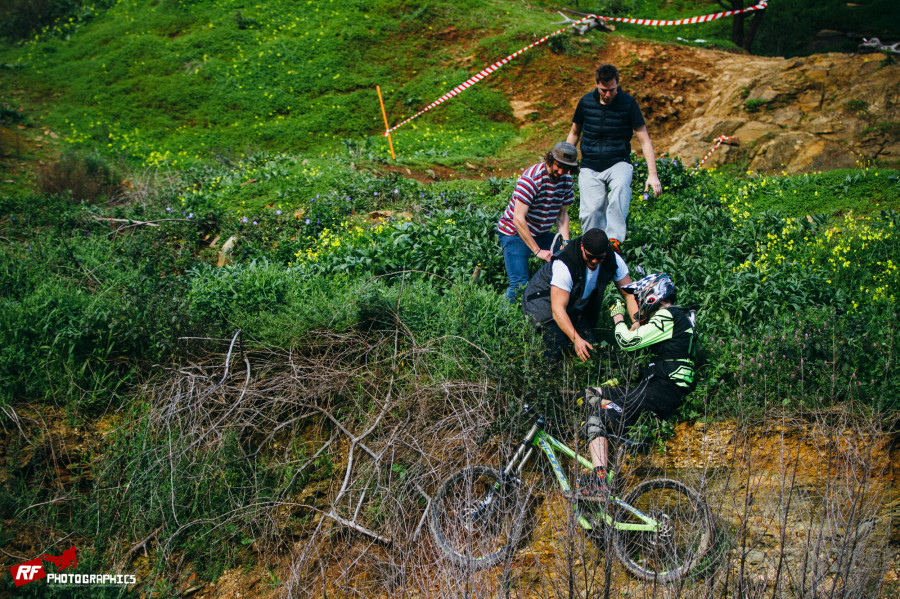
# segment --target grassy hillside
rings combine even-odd
[[[5,109],[39,120],[75,146],[103,151],[132,164],[178,166],[265,150],[343,155],[348,146],[380,159],[388,156],[375,86],[382,88],[391,125],[411,115],[469,77],[475,68],[494,62],[558,28],[557,4],[547,2],[401,1],[366,2],[350,0],[298,3],[278,0],[254,6],[235,0],[196,2],[185,0],[125,0],[89,5],[23,41],[0,50],[0,75]],[[395,134],[404,161],[415,164],[439,161],[454,165],[496,154],[515,134],[509,102],[502,90],[518,85],[503,69],[498,74]],[[675,18],[719,11],[718,3],[634,1],[605,6],[577,3],[577,10],[624,16]],[[844,23],[871,22],[826,4],[815,18],[803,19],[804,9],[777,3],[767,10],[760,34],[783,38],[782,29],[822,20],[821,29],[840,16]],[[725,19],[702,25],[656,28],[619,24],[621,34],[668,41],[703,38],[727,48],[731,23]],[[524,76],[541,78],[555,75],[539,68],[543,52],[589,55],[602,45],[602,34],[595,32],[575,44],[568,34],[515,60],[515,65],[535,65]],[[883,14],[878,0],[863,3],[857,12]],[[52,98],[53,109],[45,112],[46,100]]]
[[[48,96],[55,98],[54,108],[44,121],[77,145],[104,148],[115,155],[147,165],[177,165],[260,150],[342,152],[344,139],[363,139],[384,129],[374,87],[381,85],[393,120],[417,110],[469,75],[455,59],[474,52],[477,63],[511,52],[550,27],[547,13],[508,2],[495,2],[489,10],[474,10],[483,3],[329,2],[269,2],[255,7],[237,2],[120,2],[86,22],[55,29],[3,55],[5,88],[25,90],[24,113]],[[512,132],[508,102],[488,86],[479,86],[422,124],[431,132],[399,137],[407,151],[476,156],[495,151]],[[482,135],[464,134],[478,129]]]
[[[226,568],[289,553],[319,525],[347,453],[339,435],[384,418],[380,430],[414,430],[432,443],[443,438],[447,406],[485,406],[479,441],[494,443],[494,421],[508,424],[522,402],[558,410],[560,391],[634,374],[636,362],[623,361],[606,327],[594,361],[569,364],[551,377],[530,324],[503,296],[505,277],[494,225],[516,181],[510,177],[457,178],[425,184],[405,174],[507,151],[531,158],[544,148],[527,147],[503,90],[520,83],[504,72],[397,134],[406,151],[400,164],[387,161],[374,85],[381,84],[392,117],[410,114],[490,60],[506,55],[548,31],[554,16],[542,3],[498,2],[191,2],[118,2],[1,51],[5,168],[25,168],[8,132],[27,131],[35,160],[35,184],[19,180],[0,189],[0,398],[4,454],[0,545],[12,555],[39,554],[44,539],[70,539],[79,546],[79,563],[105,572],[122,563],[142,573],[136,594],[179,592],[174,581],[190,567],[202,581],[215,581]],[[900,395],[895,356],[900,278],[899,172],[871,167],[795,176],[698,171],[665,158],[658,165],[666,194],[645,199],[636,187],[625,254],[632,268],[671,273],[682,303],[700,306],[704,360],[699,387],[672,422],[643,421],[633,435],[665,437],[677,422],[761,418],[775,407],[799,419],[845,411],[891,431]],[[599,34],[585,43],[557,45],[522,57],[538,65],[543,52],[589,53],[604,41]],[[417,456],[401,452],[385,470],[400,480],[416,469]],[[372,527],[384,524],[387,503],[371,502],[362,513]],[[410,489],[402,500],[421,511],[421,500]],[[62,135],[62,156],[55,155],[51,133]],[[128,550],[143,539],[149,558]],[[638,160],[636,181],[647,171]]]

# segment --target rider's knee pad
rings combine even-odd
[[[606,437],[607,435],[604,419],[598,414],[593,414],[588,417],[584,425],[584,432],[586,437],[589,442],[599,437]]]

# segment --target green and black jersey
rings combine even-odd
[[[681,308],[674,305],[658,310],[647,323],[632,332],[624,322],[618,323],[615,328],[616,341],[621,348],[627,351],[649,348],[653,355],[653,360],[648,366],[644,376],[652,374],[670,379],[687,394],[696,387],[694,364],[694,357],[696,350],[696,332],[692,311],[690,316]]]

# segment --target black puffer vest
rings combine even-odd
[[[631,147],[630,143],[633,133],[629,115],[635,100],[620,89],[609,105],[602,104],[597,89],[583,97],[584,115],[581,144],[582,166],[601,172],[620,162],[630,162]]]
[[[523,295],[523,312],[532,317],[539,326],[553,320],[550,296],[550,284],[552,277],[552,263],[560,259],[568,268],[573,280],[573,285],[566,308],[568,313],[574,311],[584,292],[587,264],[581,252],[581,237],[571,241],[564,250],[552,257],[551,262],[544,264],[528,283]],[[606,287],[614,276],[616,265],[614,252],[609,248],[604,262],[600,264],[596,286],[587,303],[582,309],[590,327],[595,327],[598,319],[601,300]]]

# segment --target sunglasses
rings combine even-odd
[[[589,253],[585,250],[585,256],[588,261],[597,261],[599,262],[604,260],[607,254],[603,253],[599,255],[593,255]]]

